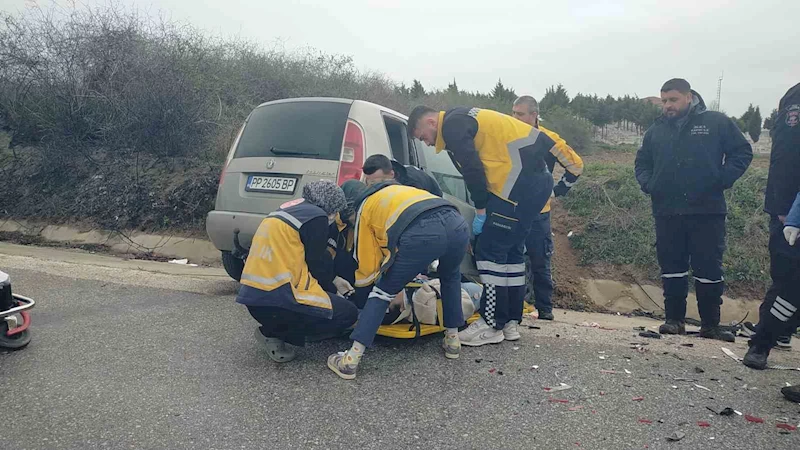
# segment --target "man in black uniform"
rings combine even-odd
[[[788,238],[784,236],[784,227],[793,204],[800,193],[800,167],[800,83],[788,90],[779,103],[779,113],[771,132],[772,142],[769,173],[765,201],[765,210],[770,216],[770,238],[769,243],[772,284],[765,297],[756,331],[750,342],[750,347],[744,359],[744,364],[755,369],[763,369],[767,367],[767,359],[779,336],[792,334],[792,327],[797,327],[800,305],[800,244],[791,245]],[[793,386],[783,389],[784,395],[791,400],[800,402],[800,386]]]
[[[642,190],[651,196],[656,232],[658,260],[661,268],[664,289],[666,321],[658,330],[663,334],[685,334],[685,321],[690,265],[695,284],[701,323],[700,337],[733,342],[735,335],[719,327],[724,280],[722,262],[725,245],[725,223],[727,208],[724,193],[747,169],[752,159],[752,149],[737,126],[724,114],[708,110],[699,94],[692,90],[685,79],[673,79],[666,82],[661,89],[663,114],[646,132],[635,160],[635,173]]]
[[[434,178],[420,169],[412,165],[405,166],[381,154],[369,156],[362,167],[365,177],[365,183],[368,186],[391,180],[395,180],[403,185],[425,190],[434,195],[442,197],[442,192],[440,187]]]

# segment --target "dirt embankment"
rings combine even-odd
[[[7,149],[0,156],[0,220],[14,218],[58,224],[81,224],[113,231],[132,230],[159,232],[167,234],[204,235],[205,215],[213,208],[220,172],[220,166],[192,158],[175,158],[161,159],[145,155],[127,155],[123,157],[100,153],[53,162],[40,152],[16,148],[14,156]]]

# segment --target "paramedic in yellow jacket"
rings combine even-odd
[[[531,262],[529,275],[532,287],[532,292],[539,318],[545,320],[553,320],[552,303],[553,283],[551,273],[551,257],[553,253],[553,245],[550,216],[551,205],[549,200],[537,220],[533,224],[526,240],[526,252]],[[514,117],[538,129],[552,139],[556,144],[545,157],[548,168],[552,173],[556,163],[560,164],[566,171],[553,190],[553,197],[559,197],[565,195],[576,182],[583,171],[583,162],[579,155],[556,133],[539,125],[539,104],[532,96],[521,96],[514,101],[512,110]]]
[[[371,345],[391,301],[420,273],[427,274],[429,265],[435,260],[440,260],[437,271],[440,280],[443,311],[443,324],[446,329],[443,345],[445,356],[452,359],[458,358],[460,351],[458,329],[464,322],[461,306],[461,278],[460,265],[466,253],[470,235],[468,226],[456,208],[448,201],[417,188],[401,185],[394,181],[386,181],[361,190],[347,190],[349,204],[352,200],[356,213],[345,219],[354,224],[354,255],[358,265],[355,276],[355,290],[368,289],[368,297],[351,337],[354,342],[349,350],[328,357],[328,367],[343,379],[353,379],[365,348]]]
[[[301,198],[285,203],[262,221],[253,238],[241,279],[237,302],[246,305],[250,314],[262,325],[256,331],[256,338],[266,345],[269,357],[277,362],[288,362],[295,358],[296,353],[292,346],[303,346],[306,338],[318,338],[341,334],[356,322],[358,310],[351,302],[334,293],[344,280],[332,277],[332,271],[316,270],[325,265],[329,226],[346,205],[344,193],[334,182],[319,181],[305,184]],[[318,279],[320,273],[331,273],[330,279]]]
[[[525,239],[533,223],[547,202],[553,188],[553,179],[544,159],[555,144],[553,140],[537,129],[514,118],[491,110],[475,108],[455,108],[442,113],[424,106],[418,106],[412,112],[408,121],[412,135],[430,145],[434,145],[438,153],[446,149],[458,169],[463,175],[476,210],[472,233],[478,236],[475,252],[477,267],[484,285],[480,310],[481,318],[459,334],[462,345],[476,346],[519,339],[518,325],[521,320],[525,291],[525,270],[524,257]]]

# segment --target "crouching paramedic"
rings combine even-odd
[[[555,144],[553,140],[535,128],[511,117],[494,111],[475,108],[455,108],[445,112],[439,112],[424,106],[417,106],[409,116],[409,127],[415,137],[436,148],[437,153],[446,149],[464,178],[476,208],[476,214],[473,224],[473,234],[480,235],[476,247],[476,261],[484,288],[481,299],[480,318],[459,334],[463,345],[475,346],[519,339],[518,325],[521,320],[525,291],[525,271],[524,256],[525,240],[534,221],[544,207],[553,190],[553,178],[547,168],[544,158]]]
[[[303,346],[306,338],[340,334],[357,322],[358,310],[350,301],[326,291],[321,285],[327,286],[330,291],[335,290],[332,280],[326,280],[321,284],[313,275],[309,267],[317,266],[326,253],[329,226],[346,204],[344,192],[332,182],[318,181],[304,185],[302,198],[286,203],[262,221],[253,239],[241,279],[237,302],[246,305],[250,314],[262,325],[256,331],[256,338],[266,345],[269,357],[277,362],[288,362],[295,358],[295,350],[290,346]]]
[[[346,219],[354,225],[354,255],[358,265],[355,278],[356,289],[372,286],[356,326],[351,336],[354,342],[349,350],[328,357],[328,367],[343,379],[353,379],[365,348],[371,345],[391,301],[420,273],[426,273],[428,266],[435,260],[439,259],[438,273],[442,288],[443,320],[446,331],[443,345],[446,358],[458,358],[460,351],[458,329],[464,322],[461,306],[461,278],[460,265],[465,255],[469,240],[469,228],[457,209],[449,202],[420,189],[399,185],[394,180],[371,186],[362,193],[352,190],[347,193],[358,197],[354,202],[356,213]]]

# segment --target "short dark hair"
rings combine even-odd
[[[436,113],[437,111],[427,106],[423,105],[417,105],[411,112],[408,119],[408,130],[411,135],[416,128],[419,121],[426,115],[432,113]]]
[[[687,94],[691,91],[691,87],[688,81],[684,79],[678,78],[673,78],[664,83],[661,89],[661,92],[667,92],[673,90],[675,90],[683,94]]]
[[[378,170],[382,170],[383,172],[388,174],[393,168],[391,161],[387,156],[380,154],[369,156],[362,167],[363,172],[367,175],[371,175]]]

